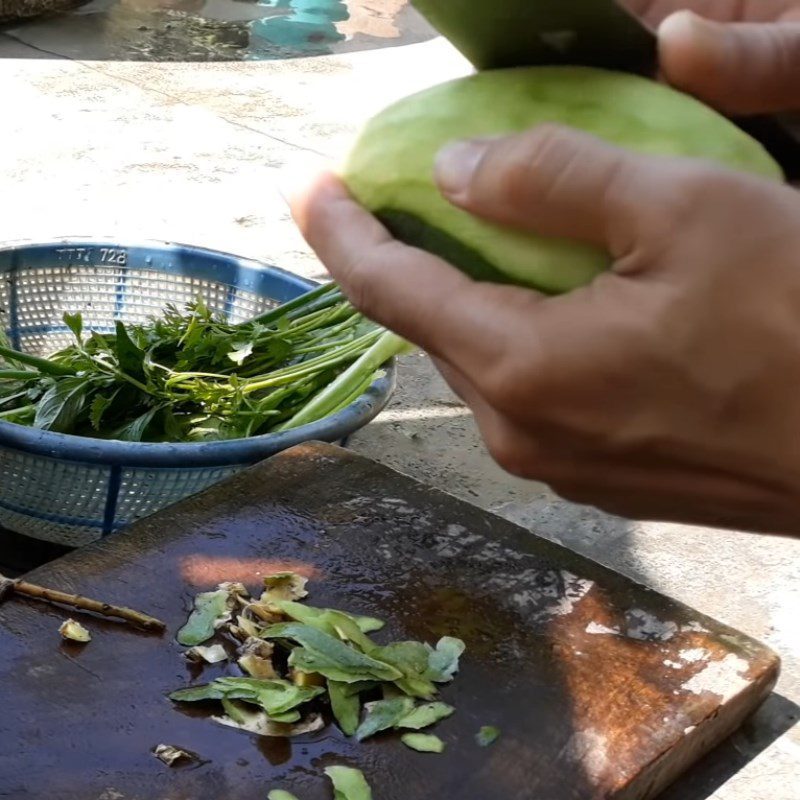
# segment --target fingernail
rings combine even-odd
[[[683,10],[674,13],[664,19],[658,29],[659,38],[691,40],[693,46],[706,48],[719,49],[718,25],[689,10]]]
[[[453,142],[443,148],[439,153],[436,159],[434,171],[436,182],[443,193],[452,196],[458,196],[466,193],[479,166],[486,152],[487,142],[472,140]]]
[[[699,18],[695,13],[690,10],[679,10],[665,17],[659,24],[657,30],[659,37],[667,35],[674,35],[677,31],[682,35],[687,32],[691,34],[695,24]]]

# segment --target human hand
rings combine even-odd
[[[293,201],[293,213],[305,237],[355,304],[371,317],[428,351],[456,392],[470,405],[491,454],[508,472],[547,483],[566,498],[627,516],[783,532],[800,532],[800,196],[788,188],[698,162],[643,156],[623,151],[572,130],[546,126],[515,137],[452,146],[438,161],[439,186],[449,201],[480,216],[545,235],[565,236],[607,247],[614,267],[585,288],[551,299],[520,288],[473,282],[442,260],[394,240],[382,225],[352,200],[337,178],[326,176]]]
[[[730,0],[697,0],[691,3],[680,0],[620,0],[624,5],[652,26],[659,26],[660,59],[663,76],[670,84],[729,114],[748,114],[800,110],[800,2],[796,0],[749,0],[745,2]]]

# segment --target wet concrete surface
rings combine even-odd
[[[383,47],[329,56],[280,60],[191,63],[137,60],[91,60],[92,42],[78,40],[54,19],[0,33],[0,77],[6,109],[0,153],[0,240],[76,235],[104,235],[133,239],[172,239],[260,258],[315,278],[324,272],[294,228],[277,188],[288,170],[314,162],[320,153],[335,159],[345,151],[362,121],[393,99],[469,71],[461,58],[439,39],[397,48],[389,38]],[[783,656],[784,668],[776,692],[760,714],[731,740],[727,757],[711,761],[680,800],[796,800],[800,773],[800,729],[797,724],[800,684],[800,540],[624,520],[562,502],[543,486],[508,478],[488,458],[469,415],[423,356],[403,359],[398,395],[380,419],[352,439],[350,447],[575,549],[768,643]]]
[[[259,61],[324,55],[419,42],[431,38],[432,30],[409,6],[406,0],[93,0],[70,13],[48,17],[7,28],[9,35],[19,36],[43,51],[65,53],[71,57],[96,60],[171,61]]]

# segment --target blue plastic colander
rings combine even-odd
[[[365,394],[341,412],[322,421],[285,432],[232,441],[183,444],[128,443],[71,436],[0,422],[0,527],[41,539],[77,548],[204,489],[269,456],[307,440],[339,441],[370,421],[386,406],[395,386],[395,369],[393,363]],[[316,284],[276,268],[226,254],[188,246],[163,243],[136,245],[67,239],[49,243],[20,243],[0,247],[0,323],[15,348],[42,356],[66,346],[72,336],[62,321],[63,313],[81,311],[87,328],[112,331],[114,320],[136,323],[162,311],[168,303],[181,306],[202,296],[210,308],[234,322],[244,321],[309,290]]]

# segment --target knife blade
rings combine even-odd
[[[411,0],[413,6],[479,70],[509,67],[566,64],[597,67],[629,72],[652,78],[658,76],[658,43],[656,33],[615,0]],[[782,167],[788,181],[800,182],[800,121],[788,122],[775,114],[743,119],[734,117],[733,122],[760,141]]]
[[[658,51],[655,33],[614,0],[411,0],[419,12],[479,70],[508,67],[557,64],[567,64],[608,68],[652,76],[657,73]]]

